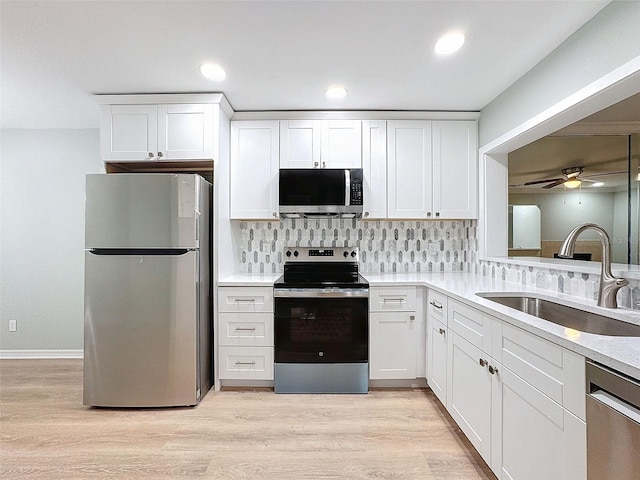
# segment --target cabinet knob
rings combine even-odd
[[[489,372],[493,375],[498,373],[498,368],[491,366],[489,366]]]
[[[314,167],[318,167],[319,166],[319,162],[314,162]]]
[[[277,212],[273,212],[272,214],[274,218],[277,218],[278,216]]]
[[[162,158],[163,157],[163,153],[162,152],[158,152],[158,158]]]
[[[485,360],[481,358],[480,357],[479,362],[480,366],[484,367],[486,366],[488,362]]]
[[[431,212],[427,212],[427,217],[431,217]]]
[[[410,317],[409,317],[411,321],[415,320],[415,315],[410,315]]]
[[[326,166],[326,162],[323,162],[322,164],[322,168],[325,168]]]
[[[441,334],[445,334],[445,330],[443,328],[439,328],[439,333]]]
[[[153,158],[154,156],[153,152],[149,152],[148,155],[149,158]]]
[[[436,217],[440,217],[440,212],[436,212],[435,215]]]
[[[364,212],[364,216],[365,218],[369,216],[369,212]]]

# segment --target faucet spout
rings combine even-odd
[[[576,227],[569,233],[560,249],[558,256],[562,258],[572,258],[575,251],[576,242],[579,235],[586,230],[590,229],[596,231],[599,236],[602,248],[602,255],[601,270],[598,301],[598,306],[608,308],[617,308],[617,294],[618,290],[629,283],[627,279],[614,277],[611,271],[611,249],[609,236],[603,228],[596,224],[590,223],[586,223]]]

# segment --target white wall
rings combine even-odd
[[[614,1],[605,8],[548,56],[482,110],[479,122],[479,145],[483,146],[515,128],[628,62],[640,56],[640,1]],[[585,116],[598,110],[584,112]]]
[[[84,207],[85,173],[102,173],[102,163],[99,159],[99,129],[80,129],[76,130],[0,130],[0,196],[1,200],[0,247],[0,350],[83,349]],[[8,333],[8,319],[16,319],[18,323],[17,333]]]
[[[612,237],[614,233],[614,193],[592,193],[576,190],[572,190],[565,193],[553,193],[539,194],[517,193],[509,194],[509,203],[515,205],[538,205],[541,210],[541,239],[545,241],[563,241],[571,230],[576,226],[583,223],[595,223],[601,225]],[[597,233],[589,230],[580,235],[580,240],[599,240]]]

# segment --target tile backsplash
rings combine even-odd
[[[360,254],[360,270],[364,273],[443,271],[447,272],[470,271],[477,260],[476,220],[444,221],[361,221],[353,219],[285,219],[281,221],[265,222],[234,222],[234,231],[239,240],[241,272],[254,272],[277,273],[283,271],[283,252],[285,248],[294,246],[315,247],[345,246],[358,247]]]
[[[281,221],[232,221],[240,262],[240,271],[244,273],[282,273],[284,263],[283,252],[286,247],[303,246],[317,247],[342,246],[358,247],[360,252],[360,269],[362,273],[411,272],[468,272],[592,300],[596,300],[598,295],[599,275],[481,260],[478,259],[477,220],[429,221],[362,221],[351,219],[285,219]],[[618,295],[618,302],[621,307],[640,309],[640,280],[630,279],[630,285],[621,289]]]

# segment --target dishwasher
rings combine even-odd
[[[586,368],[586,380],[587,464],[587,480],[640,480],[640,382],[621,373],[587,359]]]

